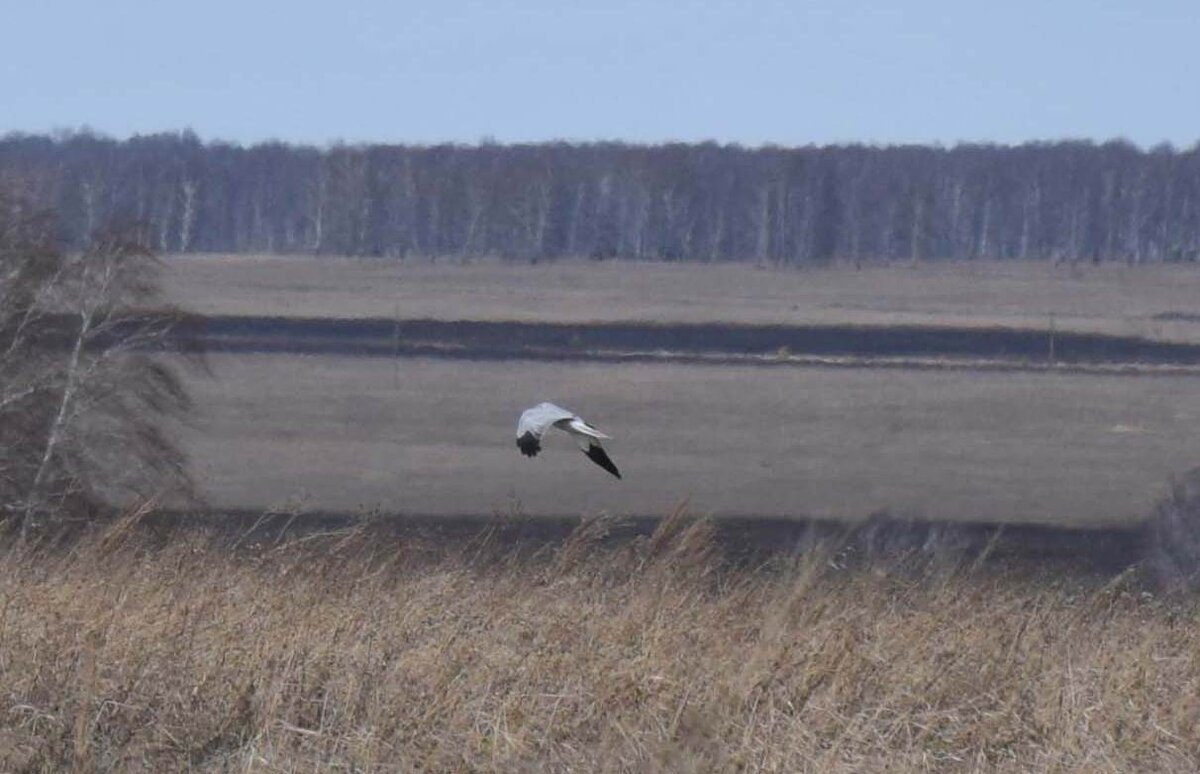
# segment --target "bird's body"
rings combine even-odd
[[[536,456],[541,449],[541,437],[552,427],[562,430],[573,438],[588,458],[620,480],[621,474],[599,442],[610,437],[590,425],[572,412],[551,403],[543,402],[523,412],[518,422],[516,443],[521,452],[528,457]]]

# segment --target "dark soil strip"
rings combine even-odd
[[[977,329],[910,326],[879,327],[844,325],[812,326],[631,323],[569,324],[469,321],[243,317],[191,318],[180,327],[180,336],[212,351],[345,354],[372,356],[436,356],[481,359],[604,359],[672,355],[682,358],[712,356],[796,356],[881,358],[890,357],[980,359],[1030,363],[1093,364],[1200,365],[1200,345],[1168,342],[1113,335],[996,328]]]
[[[1007,328],[959,328],[924,326],[811,325],[807,326],[613,322],[578,324],[528,322],[190,316],[179,321],[166,339],[150,339],[143,346],[196,349],[218,352],[320,354],[385,357],[435,357],[484,360],[526,359],[619,361],[637,359],[704,363],[753,362],[768,364],[839,364],[837,358],[855,360],[842,365],[886,365],[888,359],[907,368],[942,361],[1008,367],[1112,366],[1120,365],[1200,367],[1200,345],[1103,334],[1043,331]],[[63,316],[40,320],[35,336],[46,346],[70,347],[78,321]],[[102,347],[140,330],[144,319],[108,325],[90,339],[93,346]]]

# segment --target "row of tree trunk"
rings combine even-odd
[[[138,222],[146,240],[160,251],[314,253],[464,259],[493,255],[528,261],[566,256],[799,265],[852,261],[1015,259],[1054,260],[1193,261],[1200,255],[1200,148],[1141,150],[1127,143],[1056,142],[1009,147],[988,145],[875,147],[860,145],[753,149],[712,144],[640,146],[611,143],[410,147],[393,145],[310,147],[271,143],[249,147],[204,142],[187,132],[114,141],[87,133],[0,138],[0,178],[31,199],[60,212],[64,242],[81,246],[98,225],[122,218]]]

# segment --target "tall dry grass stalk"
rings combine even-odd
[[[201,530],[125,523],[66,547],[10,550],[0,558],[0,771],[280,771],[317,770],[859,771],[952,770],[1061,771],[1195,771],[1200,764],[1200,625],[1192,598],[1162,600],[1132,587],[1129,579],[1048,578],[1019,565],[907,566],[878,557],[840,570],[832,552],[812,551],[750,567],[722,562],[707,524],[678,511],[647,538],[611,542],[608,522],[590,521],[557,547],[525,552],[498,539],[439,545],[368,527],[274,540],[255,534],[238,541]]]

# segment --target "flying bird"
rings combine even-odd
[[[556,427],[572,437],[589,459],[619,479],[621,474],[602,446],[600,440],[611,438],[585,422],[582,418],[563,408],[551,403],[544,402],[522,412],[517,428],[517,446],[524,455],[533,458],[541,449],[541,438],[549,428]]]

